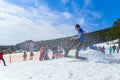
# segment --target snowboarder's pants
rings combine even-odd
[[[82,48],[83,44],[83,41],[75,40],[73,40],[70,45],[69,48],[70,49],[65,50],[65,57],[68,56],[69,51],[73,48],[74,49],[76,49],[76,53],[75,56],[78,57],[79,57],[79,53],[78,55],[79,51],[79,48]]]
[[[2,60],[4,64],[4,67],[6,65],[5,60],[2,58],[0,58],[0,60]]]

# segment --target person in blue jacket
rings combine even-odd
[[[109,52],[111,56],[112,53],[112,47],[110,45]]]
[[[69,49],[67,51],[66,49],[65,56],[66,57],[67,57],[70,49],[74,47],[74,46],[78,46],[76,48],[76,52],[75,57],[78,58],[79,58],[79,53],[78,55],[79,51],[79,47],[80,49],[83,45],[84,39],[84,34],[85,30],[84,32],[83,30],[78,23],[77,25],[76,23],[75,28],[75,29],[78,33],[78,35],[71,38],[72,42],[72,44],[71,44]]]

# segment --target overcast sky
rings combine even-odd
[[[77,33],[74,29],[74,25],[76,24],[80,24],[83,29],[89,32],[92,32],[98,30],[107,28],[112,26],[114,20],[115,21],[120,15],[120,10],[119,12],[120,4],[119,6],[120,0],[114,0],[116,1],[110,0],[0,0],[0,45],[13,45],[22,42],[26,40],[32,40],[37,41],[51,39],[59,38],[63,37],[70,36],[77,34]]]

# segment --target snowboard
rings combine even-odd
[[[83,57],[79,56],[81,57],[77,58],[78,59],[87,60],[87,57]]]
[[[87,60],[87,57],[80,56],[77,58],[74,56],[66,56],[69,58],[78,59],[83,60]]]

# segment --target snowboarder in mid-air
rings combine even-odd
[[[71,48],[72,49],[75,45],[76,47],[76,51],[75,56],[77,59],[81,59],[81,57],[79,55],[79,47],[80,49],[83,45],[84,38],[84,34],[85,30],[84,32],[83,29],[79,26],[81,25],[77,24],[75,26],[75,30],[78,31],[78,35],[74,37],[71,38],[72,43],[71,41],[72,44],[70,44],[69,48],[65,50],[65,57],[68,57],[68,54]]]

